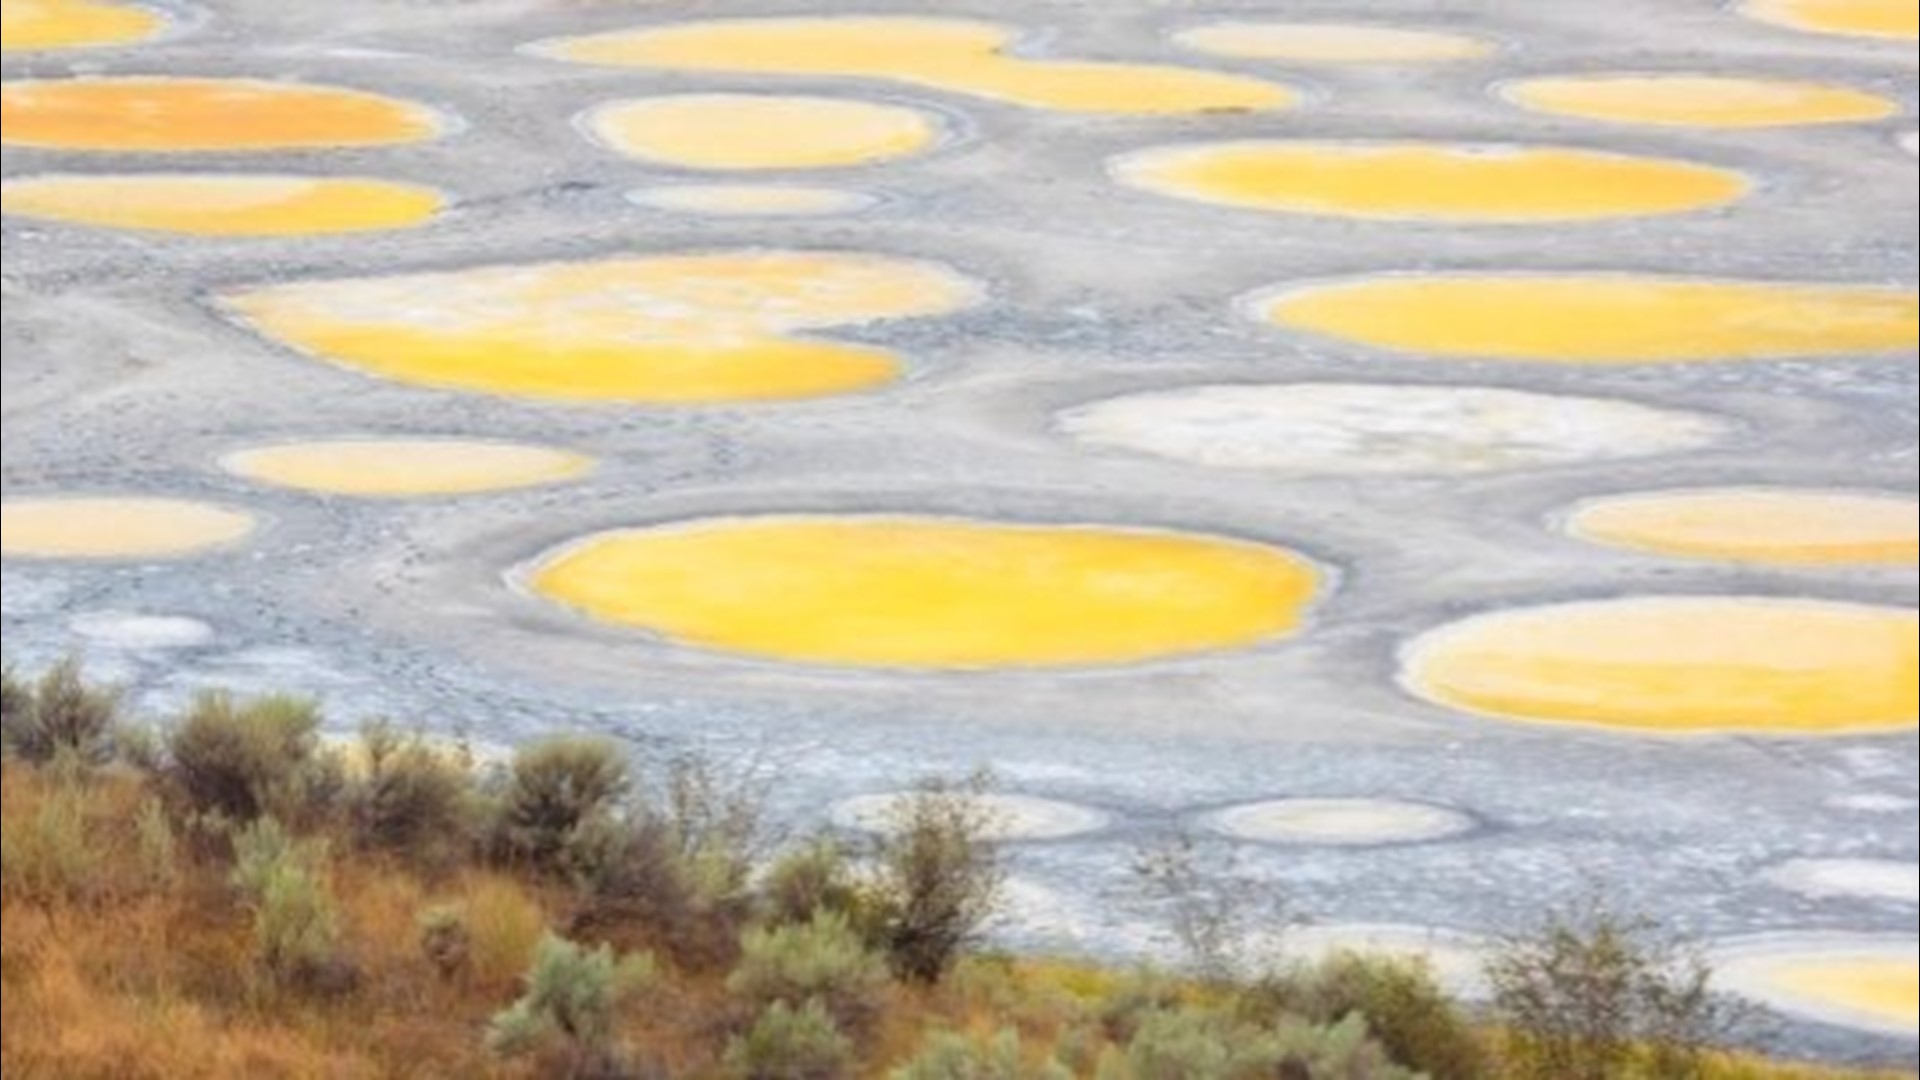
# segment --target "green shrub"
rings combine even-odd
[[[1393,1064],[1385,1050],[1371,1038],[1364,1020],[1356,1015],[1328,1027],[1286,1017],[1270,1028],[1248,1024],[1222,1012],[1200,1009],[1183,1009],[1152,1014],[1145,1018],[1124,1052],[1124,1070],[1117,1061],[1104,1062],[1098,1074],[1103,1078],[1123,1076],[1128,1080],[1264,1080],[1271,1077],[1341,1080],[1416,1080],[1418,1075]]]
[[[437,906],[422,913],[418,920],[421,953],[444,979],[453,980],[466,974],[472,965],[474,940],[464,912],[457,907]]]
[[[885,963],[871,951],[843,915],[825,911],[806,924],[749,929],[742,941],[740,963],[727,982],[728,991],[757,1010],[778,1002],[797,1007],[813,1000],[826,1008],[840,1029],[858,1036],[869,1033],[879,1015],[889,981]]]
[[[1007,1028],[990,1040],[978,1040],[954,1033],[936,1033],[913,1061],[892,1073],[892,1080],[1073,1080],[1073,1072],[1057,1061],[1050,1060],[1036,1066],[1025,1064],[1019,1031]]]
[[[874,898],[878,935],[896,975],[910,981],[931,985],[942,980],[997,907],[1006,875],[999,850],[992,839],[996,818],[982,798],[991,788],[991,778],[982,773],[961,784],[938,780],[925,781],[898,808],[876,844],[877,888]]]
[[[144,885],[151,891],[167,892],[177,887],[181,879],[180,843],[172,822],[160,800],[150,797],[142,801],[134,823],[138,864]]]
[[[15,683],[3,731],[9,752],[29,762],[44,763],[66,755],[90,765],[103,763],[113,755],[113,736],[120,723],[121,693],[88,685],[78,662],[70,659],[49,668],[30,692]]]
[[[90,840],[86,810],[89,793],[76,768],[58,767],[48,789],[29,814],[0,818],[0,884],[8,895],[39,904],[86,902],[97,898],[104,888],[104,856]]]
[[[261,817],[234,834],[235,863],[230,879],[252,915],[256,961],[278,985],[329,992],[351,989],[351,973],[339,954],[340,935],[335,906],[327,876],[325,844],[313,841],[296,841],[275,818]]]
[[[614,813],[632,786],[626,760],[619,746],[607,740],[567,737],[527,745],[515,753],[494,830],[494,844],[499,857],[554,872],[568,872],[569,852],[582,829]]]
[[[1748,1017],[1742,1009],[1712,993],[1712,970],[1698,946],[1666,932],[1647,917],[1617,913],[1596,897],[1570,908],[1551,911],[1538,927],[1505,940],[1486,967],[1496,1016],[1509,1035],[1508,1058],[1517,1075],[1532,1080],[1608,1080],[1637,1068],[1666,1080],[1687,1080],[1704,1075],[1709,1049],[1738,1037]]]
[[[761,893],[767,919],[776,924],[806,923],[822,912],[838,913],[855,919],[860,905],[859,890],[844,850],[832,837],[819,837],[786,854],[769,868],[762,883]]]
[[[840,1031],[828,1009],[816,999],[797,1007],[780,1000],[768,1006],[748,1031],[730,1041],[725,1057],[726,1075],[733,1080],[843,1080],[854,1075],[854,1049],[852,1041]]]
[[[465,762],[417,735],[403,737],[385,723],[373,723],[363,730],[360,745],[362,774],[349,786],[348,811],[358,843],[365,848],[400,854],[431,868],[445,868],[467,853],[473,844],[476,814],[474,778]]]
[[[608,945],[591,950],[551,934],[541,940],[521,998],[493,1018],[488,1031],[488,1048],[502,1057],[538,1055],[550,1064],[542,1073],[578,1078],[622,1076],[626,1073],[625,1052],[616,1039],[616,1009],[624,999],[652,988],[658,980],[658,969],[649,953],[618,958]]]
[[[340,782],[336,767],[323,760],[318,737],[320,713],[310,700],[276,695],[242,703],[222,692],[202,695],[167,737],[172,775],[194,809],[244,823],[267,815],[299,822],[323,808]]]
[[[1374,1037],[1399,1064],[1418,1070],[1434,1080],[1477,1080],[1489,1074],[1488,1056],[1476,1032],[1421,960],[1343,952],[1287,976],[1278,989],[1281,1007],[1313,1023],[1333,1024],[1355,1014],[1364,1017]]]
[[[11,665],[0,668],[0,746],[9,757],[15,754],[13,732],[16,726],[26,721],[33,705],[32,691],[18,679]]]

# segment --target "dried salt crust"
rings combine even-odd
[[[1781,888],[1813,898],[1847,898],[1920,904],[1920,864],[1877,859],[1826,858],[1791,860],[1769,869],[1763,876],[1766,881]]]
[[[986,820],[985,838],[1000,841],[1053,841],[1102,831],[1111,823],[1108,815],[1098,810],[1056,800],[1012,794],[984,794],[971,799]],[[864,832],[885,833],[893,830],[899,814],[913,796],[910,792],[860,796],[838,803],[829,816],[840,827]]]

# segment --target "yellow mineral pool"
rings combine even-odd
[[[1300,287],[1264,295],[1252,303],[1258,316],[1277,325],[1388,350],[1441,357],[1605,364],[1878,355],[1908,358],[1920,341],[1920,298],[1910,289],[1878,286],[1718,280],[1603,274],[1522,274],[1390,275]]]
[[[439,273],[272,286],[225,296],[224,307],[266,336],[310,354],[369,374],[418,385],[570,401],[689,403],[813,397],[870,388],[898,377],[901,361],[887,349],[815,339],[811,332],[887,319],[950,313],[979,301],[978,284],[941,264],[841,252],[749,251],[617,258],[545,264],[493,266]]]
[[[1020,57],[1007,53],[1019,34],[994,22],[904,16],[729,19],[673,24],[550,42],[537,47],[543,54],[580,63],[665,70],[867,78],[884,80],[1044,109],[1131,114],[1164,114],[1281,109],[1293,103],[1296,95],[1284,86],[1254,78],[1180,66]]]
[[[1807,935],[1803,938],[1770,939],[1725,950],[1726,955],[1716,958],[1716,981],[1726,988],[1793,1015],[1837,1025],[1910,1038],[1920,1030],[1920,959],[1911,940],[1862,938],[1844,935]]]
[[[1494,44],[1478,38],[1453,33],[1379,25],[1354,24],[1232,21],[1207,24],[1175,33],[1174,42],[1194,50],[1223,57],[1303,63],[1373,63],[1402,64],[1464,61],[1485,58],[1497,52]]]
[[[1568,148],[1409,142],[1333,142],[1254,140],[1157,147],[1120,156],[1110,165],[1114,177],[1123,184],[1173,198],[1262,211],[1369,219],[1500,224],[1550,223],[1681,213],[1726,205],[1745,195],[1751,183],[1741,174],[1699,164]]]
[[[183,557],[235,544],[253,532],[256,523],[251,514],[212,504],[166,498],[57,496],[8,498],[0,502],[0,552],[9,557],[48,559],[158,559]]]
[[[592,470],[595,462],[579,454],[544,447],[495,442],[446,439],[361,439],[287,444],[249,449],[229,455],[221,462],[229,472],[267,484],[318,493],[377,498],[472,494],[553,484],[579,478]]]
[[[1665,555],[1791,565],[1920,566],[1920,504],[1912,498],[1861,493],[1774,489],[1709,489],[1625,495],[1593,500],[1576,508],[1565,524],[1571,535],[1604,545]]]
[[[0,52],[19,52],[133,45],[153,38],[165,31],[168,22],[160,13],[140,5],[99,0],[6,0],[0,7]]]
[[[1898,115],[1901,106],[1888,98],[1828,83],[1688,74],[1613,74],[1530,79],[1507,84],[1501,91],[1506,100],[1535,111],[1613,123],[1735,129],[1864,122]]]
[[[0,208],[8,215],[80,225],[220,237],[325,235],[406,228],[428,222],[443,208],[444,198],[431,188],[374,179],[234,174],[45,175],[0,183]]]
[[[704,520],[593,536],[543,561],[529,580],[535,592],[601,620],[648,630],[678,644],[770,659],[832,665],[943,669],[1110,664],[1243,646],[1297,632],[1319,588],[1322,575],[1309,560],[1281,548],[1214,537],[1114,527],[1023,525],[945,518],[771,516]]]
[[[338,147],[372,147],[421,141],[439,135],[443,124],[436,112],[416,104],[348,88],[258,80],[133,76],[13,81],[0,86],[0,141],[9,146],[61,150],[129,152],[251,152]]]
[[[1920,621],[1913,610],[1764,597],[1631,597],[1492,613],[1439,629],[1414,642],[1403,654],[1402,684],[1417,696],[1440,705],[1507,720],[1586,725],[1665,735],[1727,733],[1818,735],[1911,730],[1916,726],[1916,699],[1920,694]]]
[[[851,167],[896,159],[925,150],[940,138],[940,125],[923,111],[901,106],[837,98],[758,94],[689,94],[611,103],[592,110],[584,119],[585,128],[600,142],[622,154],[647,162],[696,169],[725,170],[791,170]]]
[[[1911,0],[1746,0],[1738,10],[1752,18],[1802,31],[1893,40],[1911,41],[1920,38],[1920,7]]]

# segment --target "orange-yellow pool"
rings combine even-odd
[[[257,525],[251,515],[227,507],[185,500],[141,497],[56,497],[6,498],[0,505],[0,551],[10,557],[46,559],[100,559],[179,558],[231,545],[250,535]]]
[[[1649,734],[1742,733],[1813,735],[1912,730],[1916,724],[1916,699],[1920,694],[1920,621],[1913,610],[1766,597],[1631,597],[1497,612],[1438,629],[1415,641],[1403,654],[1402,682],[1416,696],[1442,705],[1508,720],[1601,726]]]
[[[1531,110],[1604,122],[1729,129],[1867,122],[1898,115],[1901,107],[1891,99],[1829,83],[1685,74],[1610,74],[1529,79],[1510,84],[1502,90],[1506,99]]]
[[[225,457],[222,463],[229,472],[263,483],[317,493],[376,498],[472,494],[554,484],[581,477],[592,470],[594,462],[583,455],[542,447],[495,442],[442,439],[360,439],[310,443],[295,443],[244,450]]]
[[[372,179],[205,173],[199,174],[56,175],[10,180],[0,185],[0,208],[9,215],[90,226],[226,237],[324,235],[405,228],[429,222],[444,206],[443,196],[429,188]]]
[[[1727,205],[1745,195],[1751,183],[1741,174],[1705,165],[1568,148],[1409,142],[1332,142],[1255,140],[1166,146],[1121,155],[1111,165],[1119,183],[1173,198],[1262,211],[1370,219],[1502,224],[1550,223],[1680,213]]]
[[[1322,580],[1313,563],[1281,548],[1214,537],[1113,527],[1023,525],[945,518],[768,516],[708,520],[598,535],[548,558],[530,576],[534,592],[606,621],[646,629],[674,643],[771,659],[830,665],[962,669],[1119,663],[1249,645],[1299,631]]]
[[[134,152],[247,152],[336,147],[369,147],[415,142],[435,137],[442,129],[441,117],[423,106],[366,92],[338,87],[256,80],[127,76],[8,82],[0,86],[0,142],[12,146],[60,150]]]
[[[1716,280],[1595,274],[1453,274],[1374,277],[1284,290],[1258,299],[1256,314],[1277,325],[1385,349],[1430,356],[1579,363],[1626,363],[1783,359],[1832,355],[1908,357],[1920,341],[1920,298],[1910,289],[1878,286]]]
[[[538,47],[544,54],[579,63],[686,71],[872,78],[1059,111],[1153,114],[1280,109],[1295,102],[1294,92],[1273,82],[1197,68],[1152,64],[1024,58],[1007,52],[1019,35],[1008,27],[984,21],[902,16],[729,19],[662,25],[551,42]]]
[[[133,45],[157,36],[167,28],[167,20],[158,12],[136,4],[96,0],[6,0],[0,7],[0,51],[13,52]]]
[[[814,169],[848,167],[896,159],[922,151],[939,139],[940,126],[924,112],[901,106],[839,98],[759,94],[687,94],[612,103],[593,110],[585,119],[586,128],[602,143],[623,154],[643,161],[695,169],[728,170]]]
[[[1574,536],[1604,545],[1668,555],[1790,565],[1920,566],[1920,504],[1911,498],[1857,493],[1774,489],[1708,489],[1618,496],[1588,501],[1570,515],[1566,528]]]
[[[747,250],[739,252],[614,258],[575,262],[494,266],[432,274],[281,285],[229,294],[222,304],[256,330],[299,350],[373,375],[425,386],[572,401],[687,403],[814,397],[874,387],[898,377],[902,363],[887,349],[817,339],[810,332],[879,320],[950,313],[979,301],[978,284],[941,264],[842,252]]]
[[[1914,40],[1920,37],[1920,7],[1910,0],[1746,0],[1739,9],[1749,17],[1803,31],[1895,40]]]

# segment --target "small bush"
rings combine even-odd
[[[613,813],[632,786],[625,757],[618,745],[605,740],[568,737],[549,740],[521,748],[513,760],[495,828],[494,846],[501,858],[554,872],[568,872],[568,854],[581,829]]]
[[[807,923],[820,913],[837,913],[853,918],[860,905],[859,891],[843,848],[832,838],[822,836],[787,854],[768,869],[761,888],[767,919],[776,924]]]
[[[991,779],[983,773],[960,785],[938,780],[926,781],[900,805],[876,845],[878,934],[896,974],[909,981],[932,985],[942,980],[997,907],[1006,875],[998,848],[992,840],[996,817],[981,798],[991,789]]]
[[[75,771],[55,776],[29,813],[0,817],[0,883],[7,894],[36,904],[83,903],[95,900],[103,889],[104,855],[89,839],[88,792],[82,779]]]
[[[1185,957],[1188,974],[1200,981],[1218,985],[1232,985],[1266,979],[1281,965],[1274,949],[1260,947],[1255,928],[1284,925],[1288,919],[1284,901],[1263,884],[1242,877],[1234,849],[1222,846],[1206,852],[1193,837],[1183,832],[1158,845],[1143,850],[1136,859],[1132,870],[1150,899],[1166,911],[1174,940]]]
[[[1127,1080],[1265,1080],[1269,1077],[1352,1080],[1416,1080],[1416,1075],[1392,1063],[1386,1051],[1371,1039],[1364,1020],[1356,1015],[1330,1027],[1285,1018],[1271,1029],[1236,1021],[1226,1014],[1200,1009],[1188,1009],[1151,1014],[1143,1021],[1124,1053]],[[1111,1063],[1100,1070],[1104,1077],[1117,1071]]]
[[[10,665],[0,668],[0,744],[8,756],[15,754],[13,733],[17,725],[25,723],[33,706],[33,699],[31,689],[16,677],[14,669]]]
[[[616,1008],[624,998],[651,988],[659,976],[651,955],[643,954],[620,958],[606,945],[592,951],[551,934],[541,941],[521,999],[492,1019],[488,1035],[488,1048],[502,1057],[540,1055],[556,1066],[543,1071],[578,1080],[626,1075],[625,1054],[616,1039]]]
[[[142,802],[134,823],[138,865],[143,882],[148,889],[157,892],[168,892],[178,887],[181,876],[181,846],[172,822],[159,799],[150,797]]]
[[[279,985],[326,992],[350,990],[351,974],[339,955],[340,935],[336,911],[326,874],[326,852],[323,844],[296,841],[274,818],[260,818],[237,833],[234,840],[235,863],[230,879],[253,915],[255,956],[262,969]]]
[[[740,963],[727,982],[728,991],[758,1010],[778,1002],[797,1007],[812,1000],[826,1008],[840,1029],[859,1036],[870,1033],[879,1014],[889,980],[884,962],[872,952],[843,916],[827,911],[805,924],[752,929],[743,937]]]
[[[363,730],[360,745],[363,773],[349,788],[348,810],[358,843],[365,848],[403,855],[428,868],[443,869],[465,855],[472,845],[475,816],[474,778],[464,762],[419,736],[403,737],[385,723],[374,723]]]
[[[732,1080],[843,1080],[854,1075],[854,1049],[852,1041],[840,1031],[827,1007],[815,999],[797,1007],[780,1000],[768,1006],[748,1031],[730,1041],[725,1057],[726,1074]]]
[[[1354,1015],[1364,1016],[1373,1035],[1397,1063],[1417,1070],[1434,1080],[1478,1080],[1490,1073],[1487,1055],[1478,1035],[1443,989],[1435,981],[1428,966],[1420,960],[1342,952],[1289,975],[1278,988],[1282,1008],[1312,1022],[1331,1025]]]
[[[14,683],[3,731],[9,752],[29,762],[44,763],[66,755],[90,765],[104,763],[113,755],[113,736],[119,725],[121,700],[119,691],[88,686],[78,661],[66,660],[48,670],[30,692]]]
[[[440,906],[423,911],[418,921],[421,953],[445,980],[454,980],[466,974],[472,964],[473,937],[462,911],[456,907]]]
[[[565,847],[565,862],[584,899],[584,907],[575,920],[578,929],[599,929],[621,924],[643,925],[670,932],[684,924],[696,903],[695,890],[667,827],[647,814],[624,815],[600,815],[579,825]]]
[[[298,822],[323,807],[339,780],[322,760],[318,737],[320,715],[314,702],[278,695],[241,703],[221,692],[201,696],[167,738],[173,775],[190,804],[198,811],[245,823],[267,815]]]
[[[892,1080],[1074,1080],[1072,1071],[1057,1061],[1049,1060],[1035,1066],[1025,1064],[1019,1031],[1009,1028],[990,1040],[983,1041],[952,1033],[937,1033],[913,1061],[892,1073]]]
[[[1665,1080],[1687,1080],[1703,1076],[1710,1047],[1737,1037],[1746,1013],[1711,993],[1712,971],[1699,948],[1666,932],[1646,917],[1618,914],[1599,899],[1588,899],[1573,908],[1551,911],[1539,927],[1504,941],[1486,968],[1496,1014],[1509,1034],[1508,1057],[1517,1075],[1536,1080],[1608,1080],[1638,1066]]]
[[[655,811],[670,832],[702,905],[724,906],[745,895],[766,838],[766,778],[757,769],[724,770],[702,757],[686,756],[672,761],[666,769],[663,803]]]

